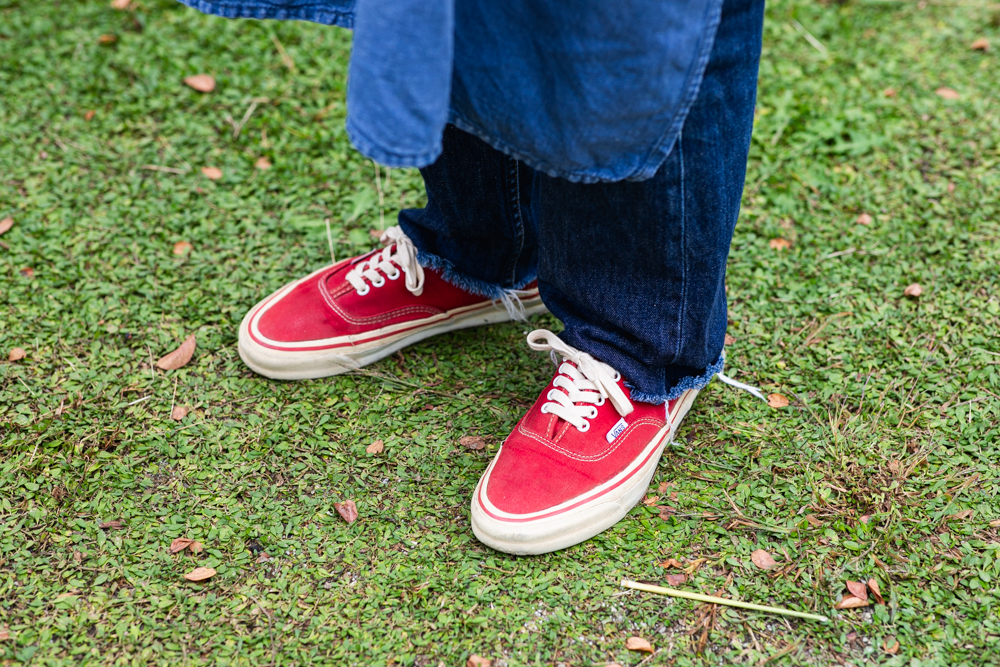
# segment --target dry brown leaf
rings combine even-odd
[[[203,544],[197,541],[193,541],[188,548],[192,553],[196,555],[201,553],[204,549]]]
[[[484,439],[478,436],[464,436],[459,441],[461,445],[471,450],[475,450],[476,451],[484,449],[486,446]]]
[[[102,45],[106,45],[111,44],[117,41],[117,36],[112,34],[103,34],[98,37],[97,42]]]
[[[853,596],[867,603],[868,599],[868,593],[866,584],[861,582],[847,580],[846,583],[846,587]]]
[[[9,641],[10,639],[9,629],[5,626],[0,628],[0,641]]]
[[[972,42],[970,46],[971,50],[976,50],[989,51],[989,43],[988,39],[984,38],[979,38]]]
[[[378,454],[384,452],[384,444],[383,440],[379,439],[370,444],[366,449],[367,454]]]
[[[180,537],[173,540],[169,547],[169,553],[175,554],[186,549],[191,545],[193,541],[192,539]]]
[[[679,586],[687,581],[687,575],[682,573],[678,574],[670,574],[666,575],[666,580],[669,586]]]
[[[974,515],[974,510],[967,509],[957,513],[945,516],[946,519],[957,520],[962,520],[970,518]]]
[[[675,512],[675,508],[668,506],[661,506],[658,515],[661,520],[666,520],[672,517]]]
[[[923,289],[919,283],[914,283],[907,286],[904,290],[904,295],[912,297],[921,297]]]
[[[114,9],[119,10],[127,10],[132,0],[111,0],[110,6]]]
[[[124,527],[123,523],[118,520],[113,520],[111,521],[105,522],[99,525],[99,528],[107,530],[123,529]]]
[[[83,559],[85,554],[83,552],[79,551],[74,551],[73,554],[73,558],[76,563],[79,564],[81,563]]]
[[[23,348],[15,347],[10,350],[8,357],[8,361],[12,362],[21,360],[26,356],[26,352]]]
[[[13,227],[14,221],[12,217],[4,217],[0,222],[0,236]]]
[[[724,345],[728,346],[733,344],[736,342],[736,338],[733,336],[727,333],[725,336],[724,341]]]
[[[256,563],[263,563],[270,560],[270,556],[265,552],[262,552],[258,557],[256,560]]]
[[[899,642],[893,637],[888,637],[883,644],[883,649],[888,653],[894,655],[898,653],[900,646]]]
[[[996,519],[989,522],[990,527],[1000,527],[1000,519]]]
[[[30,267],[25,267],[19,271],[22,276],[30,278],[34,276],[34,269]]]
[[[266,157],[261,157],[256,160],[255,165],[256,168],[262,170],[266,170],[271,168],[272,164]]]
[[[867,225],[872,225],[873,219],[871,215],[867,213],[861,213],[856,219],[856,224]]]
[[[956,186],[954,182],[949,182],[947,186],[947,191],[949,194],[953,194],[956,188]]]
[[[665,482],[667,481],[659,483],[658,490],[661,494],[667,492],[671,487],[675,486],[675,482]]]
[[[870,578],[867,583],[867,587],[871,592],[877,604],[885,604],[884,598],[881,594],[880,589],[878,582],[874,578]]]
[[[863,600],[853,596],[845,596],[842,600],[835,605],[835,609],[850,609],[868,606],[867,600]]]
[[[211,92],[216,88],[216,81],[211,75],[203,74],[200,74],[187,77],[182,81],[187,85],[198,92],[206,93]]]
[[[355,502],[352,500],[347,500],[342,503],[334,503],[334,507],[343,519],[349,524],[353,524],[358,519],[358,514]]]
[[[192,244],[186,241],[180,241],[175,243],[173,247],[173,254],[180,256],[186,254],[192,250],[193,248]]]
[[[955,90],[951,88],[947,87],[939,87],[935,92],[936,94],[944,99],[951,100],[957,100],[960,98],[960,94]]]
[[[769,241],[769,248],[777,250],[784,250],[790,248],[793,244],[788,239],[780,238],[774,238]]]
[[[222,178],[223,174],[220,168],[209,166],[201,167],[201,171],[204,176],[212,180],[217,180]]]
[[[627,639],[625,645],[628,650],[645,652],[649,653],[653,653],[654,649],[650,642],[640,637],[632,636]]]
[[[85,121],[89,122],[95,116],[96,112],[95,110],[89,110],[85,112],[83,117]]]
[[[185,579],[196,582],[206,580],[210,578],[216,574],[216,570],[208,567],[199,567],[184,575]]]
[[[751,560],[759,569],[769,570],[773,569],[777,564],[771,555],[766,551],[762,549],[757,549],[751,555]]]
[[[897,92],[893,87],[887,87],[882,91],[884,96],[888,97],[892,97],[896,96]]]
[[[683,569],[684,565],[676,559],[672,558],[661,562],[659,566],[666,568],[670,568]]]
[[[605,665],[605,667],[623,667],[620,663],[614,662],[610,662]]]
[[[824,522],[817,517],[813,514],[809,514],[804,517],[810,525],[814,527],[818,527],[824,525]]]
[[[774,393],[768,395],[768,404],[770,407],[778,409],[786,407],[789,405],[789,399],[783,395]]]
[[[659,500],[659,496],[648,496],[642,501],[645,506],[651,506],[655,504]]]
[[[488,659],[478,655],[479,654],[472,654],[467,660],[466,667],[491,667],[491,661]]]
[[[184,406],[179,405],[175,405],[172,410],[170,417],[172,420],[179,421],[183,420],[188,414],[188,408]]]
[[[196,343],[195,334],[190,334],[177,349],[162,357],[155,363],[156,367],[165,370],[173,370],[178,369],[186,365],[190,360],[196,348]]]

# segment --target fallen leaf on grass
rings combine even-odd
[[[203,544],[195,540],[188,548],[190,552],[196,555],[200,554],[204,549]]]
[[[651,506],[655,504],[659,500],[659,496],[648,496],[643,499],[643,504],[647,506]]]
[[[169,550],[169,554],[175,554],[188,548],[193,543],[192,539],[180,537],[173,540],[170,545]]]
[[[898,653],[900,646],[899,642],[893,637],[888,637],[883,644],[883,648],[885,652],[894,655]]]
[[[84,558],[85,554],[80,551],[73,551],[73,560],[78,564],[80,564]]]
[[[466,667],[490,667],[492,662],[488,659],[478,655],[479,654],[472,654],[467,660]]]
[[[736,338],[730,334],[726,334],[724,340],[724,345],[728,346],[733,344],[736,342]]]
[[[203,175],[212,180],[217,180],[223,177],[223,172],[217,167],[208,166],[200,168]]]
[[[101,34],[97,40],[98,44],[105,45],[111,44],[117,41],[117,36],[112,34]]]
[[[861,213],[856,219],[856,223],[863,225],[868,225],[872,224],[873,220],[872,216],[867,213]]]
[[[170,416],[172,420],[179,421],[183,420],[187,416],[188,412],[188,408],[184,406],[177,405],[173,407]]]
[[[384,452],[384,444],[383,440],[379,439],[370,444],[366,449],[367,454],[378,454]]]
[[[679,586],[687,581],[687,575],[682,573],[680,574],[667,574],[666,579],[668,585],[673,586]]]
[[[766,551],[762,549],[757,549],[751,555],[751,560],[759,569],[769,570],[773,569],[777,564],[771,555]]]
[[[852,596],[845,596],[842,600],[835,605],[835,609],[841,610],[842,609],[847,609],[858,608],[868,606],[869,603],[865,600]]]
[[[471,450],[477,451],[485,448],[486,444],[483,438],[478,436],[464,436],[459,441],[461,445]]]
[[[676,559],[672,558],[661,562],[659,566],[666,568],[670,568],[683,569],[684,565]]]
[[[773,408],[780,409],[788,406],[789,402],[788,398],[783,395],[774,393],[768,395],[768,405]]]
[[[868,601],[868,596],[867,587],[865,583],[847,580],[846,583],[846,587],[853,596],[867,603]]]
[[[789,249],[792,245],[791,241],[783,238],[774,238],[769,241],[769,248],[777,250],[782,250]]]
[[[211,75],[203,74],[199,74],[187,77],[183,81],[184,83],[196,91],[206,93],[211,92],[215,89],[216,83],[215,79]]]
[[[974,515],[974,510],[967,509],[957,513],[945,516],[946,519],[957,520],[962,520],[970,518]]]
[[[675,512],[675,508],[668,506],[661,506],[658,515],[661,520],[666,520],[672,517]]]
[[[14,222],[13,217],[4,217],[0,222],[0,235],[8,231],[13,226]]]
[[[818,527],[824,525],[824,522],[817,517],[813,514],[809,514],[804,517],[810,525],[814,527]]]
[[[12,348],[8,356],[8,361],[12,362],[22,360],[26,355],[26,351],[22,348],[16,347]]]
[[[867,583],[867,587],[871,592],[877,604],[881,604],[884,605],[885,603],[884,599],[880,592],[880,588],[878,582],[874,578],[870,578]]]
[[[918,297],[922,295],[922,286],[918,283],[914,283],[907,286],[904,290],[904,295],[912,297]]]
[[[896,96],[897,92],[893,87],[887,87],[882,91],[884,96],[888,97],[892,97]]]
[[[272,164],[266,157],[261,157],[256,160],[255,165],[256,168],[262,170],[266,170],[271,168]]]
[[[107,530],[112,530],[123,529],[124,527],[123,523],[118,520],[114,520],[106,522],[100,524],[99,528]]]
[[[30,267],[25,267],[19,271],[22,276],[30,278],[34,276],[34,270]]]
[[[9,641],[10,639],[9,629],[6,627],[0,627],[0,641]]]
[[[96,111],[94,110],[89,110],[83,115],[84,120],[88,122],[93,119],[94,115],[95,117]]]
[[[196,582],[209,579],[217,573],[215,569],[206,567],[199,567],[184,575],[185,579]]]
[[[196,348],[196,343],[195,334],[190,334],[177,349],[160,358],[156,363],[156,367],[165,370],[173,370],[178,369],[186,365],[190,360]]]
[[[348,524],[352,524],[358,519],[358,514],[355,502],[352,500],[348,500],[341,503],[334,503],[335,509]]]
[[[947,87],[939,87],[935,92],[936,94],[944,99],[951,100],[957,100],[960,98],[960,94],[955,90],[951,88]]]
[[[970,46],[971,50],[976,50],[989,51],[989,41],[985,38],[979,38],[972,42]]]
[[[265,552],[262,552],[258,557],[255,562],[259,564],[259,563],[263,563],[270,560],[270,556]]]
[[[180,241],[175,243],[173,247],[173,254],[180,256],[190,252],[193,248],[192,244],[186,241]]]
[[[628,650],[645,652],[649,653],[653,653],[654,649],[650,642],[640,637],[632,636],[627,639],[625,645]]]
[[[1000,527],[1000,519],[996,519],[989,522],[990,527]]]
[[[124,10],[128,8],[130,4],[131,0],[111,0],[110,6],[114,9],[119,10]]]

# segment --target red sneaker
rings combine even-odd
[[[423,268],[416,260],[417,249],[399,227],[391,227],[382,237],[387,247],[321,269],[278,290],[251,309],[240,325],[238,350],[245,363],[256,372],[275,379],[308,379],[339,374],[371,363],[430,336],[469,327],[512,320],[521,306],[524,316],[545,311],[535,283],[515,293],[512,307],[465,291],[446,282],[435,270]]]
[[[478,483],[472,502],[471,515],[473,531],[482,542],[500,551],[517,554],[541,554],[561,549],[591,538],[621,520],[643,496],[656,469],[661,453],[695,400],[698,390],[689,390],[679,398],[658,406],[633,401],[620,373],[589,355],[570,347],[549,331],[537,330],[528,335],[529,346],[537,350],[550,350],[564,359],[551,383],[509,436]]]

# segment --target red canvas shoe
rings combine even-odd
[[[563,359],[552,381],[509,436],[476,486],[471,509],[472,527],[477,537],[488,546],[512,554],[539,554],[558,550],[589,539],[621,520],[644,495],[664,449],[694,401],[698,390],[689,390],[679,398],[659,406],[632,401],[620,372],[565,343],[549,331],[537,330],[528,335],[529,346],[537,350],[549,350]]]
[[[277,379],[304,379],[335,375],[370,364],[410,344],[441,333],[479,325],[508,321],[522,314],[529,315],[545,311],[535,283],[514,293],[513,303],[504,304],[465,291],[446,282],[435,270],[422,267],[416,260],[417,249],[399,227],[391,227],[381,237],[386,247],[321,269],[278,290],[251,309],[240,325],[238,350],[246,365],[260,374]]]

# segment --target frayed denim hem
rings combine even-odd
[[[707,386],[714,376],[723,371],[725,360],[724,355],[720,355],[719,359],[713,364],[706,368],[705,372],[698,376],[690,376],[683,378],[664,395],[651,394],[635,391],[631,385],[626,383],[630,390],[631,399],[635,401],[657,405],[679,398],[688,390],[699,390]]]
[[[457,271],[450,261],[422,250],[418,250],[417,259],[421,266],[437,271],[446,282],[467,292],[501,303],[515,320],[527,320],[517,292],[535,280],[535,276],[531,276],[521,281],[512,288],[505,288],[498,285],[470,277]]]

